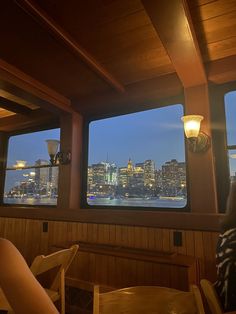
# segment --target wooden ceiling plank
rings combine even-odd
[[[212,2],[205,5],[199,7],[199,11],[201,20],[202,21],[224,15],[236,10],[236,0],[226,0],[228,1],[223,0],[219,0],[219,1]]]
[[[214,18],[207,20],[204,21],[196,26],[198,29],[199,34],[207,43],[207,44],[228,38],[230,38],[234,36],[236,36],[236,10],[231,12],[224,15],[218,16]]]
[[[125,90],[124,86],[110,73],[102,66],[83,48],[65,31],[60,26],[56,24],[54,20],[47,15],[44,11],[31,0],[16,0],[16,3],[28,13],[32,15],[58,38],[78,55],[82,60],[88,64],[93,71],[94,71],[101,77],[110,85],[118,91],[123,93]]]
[[[1,119],[9,116],[15,115],[15,113],[13,112],[11,112],[7,110],[0,108],[0,117]]]
[[[208,80],[213,83],[218,84],[223,84],[232,81],[236,81],[236,70],[235,66],[236,62],[236,55],[214,61],[209,63],[207,69],[208,67]]]
[[[24,99],[8,92],[2,89],[0,89],[0,96],[11,101],[16,102],[16,103],[21,105],[32,110],[38,109],[39,107],[32,103],[30,103]]]
[[[235,55],[236,55],[236,37],[232,37],[225,40],[223,40],[213,43],[209,44],[207,48],[209,49],[205,52],[204,59],[204,60],[209,61],[214,61],[220,59],[221,59]],[[234,67],[236,66],[234,65],[233,65]]]
[[[147,13],[149,16],[163,44],[182,83],[185,88],[203,84],[207,82],[206,76],[198,44],[188,8],[185,0],[160,1],[152,0],[141,0]]]
[[[168,75],[157,77],[147,80],[134,83],[126,86],[126,93],[116,95],[113,90],[109,93],[81,98],[79,103],[73,103],[72,105],[74,109],[88,117],[100,117],[103,115],[122,114],[135,111],[147,109],[153,107],[157,107],[160,102],[164,99],[168,102],[170,97],[174,97],[181,94],[183,90],[182,84],[176,74],[174,73]],[[168,103],[172,105],[172,102]]]
[[[27,116],[15,114],[15,115],[3,118],[1,118],[0,123],[0,131],[9,132],[17,131],[23,129],[31,128],[31,127],[49,124],[52,125],[56,125],[57,121],[59,124],[58,118],[45,111],[41,109],[37,109],[39,110],[33,110],[31,114]]]
[[[29,115],[32,111],[32,110],[15,102],[0,96],[0,107],[12,112],[25,115]]]

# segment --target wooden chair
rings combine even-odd
[[[190,292],[186,292],[168,288],[155,286],[139,286],[126,288],[103,293],[99,293],[99,286],[94,286],[94,303],[93,314],[116,314],[120,313],[135,314],[149,314],[153,313],[160,314],[168,314],[172,313],[179,314],[205,314],[200,292],[197,286],[192,286]]]
[[[218,296],[211,282],[205,279],[202,279],[200,283],[201,285],[201,287],[205,296],[209,307],[212,313],[217,314],[222,314],[224,313],[221,306]]]
[[[50,298],[54,302],[60,300],[60,310],[61,314],[65,314],[65,274],[70,265],[78,250],[79,245],[73,245],[68,249],[64,249],[51,254],[46,256],[42,255],[36,257],[33,262],[30,268],[32,272],[35,276],[41,275],[41,274],[53,269],[57,269],[57,273],[49,289],[45,289]]]
[[[35,277],[42,274],[54,269],[57,273],[54,273],[54,278],[49,288],[44,288],[50,298],[54,302],[60,300],[60,313],[65,314],[65,273],[69,267],[78,250],[79,245],[74,245],[69,248],[61,250],[46,256],[42,255],[36,257],[33,262],[30,268]],[[0,288],[0,310],[8,311],[9,314],[13,312],[4,295]]]

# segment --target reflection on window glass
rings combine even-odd
[[[230,181],[236,181],[236,123],[235,125],[236,117],[236,91],[233,91],[226,94],[225,95],[225,104],[226,126],[227,142],[228,154],[229,168],[230,174]]]
[[[227,140],[227,144],[230,145],[236,145],[236,122],[235,124],[236,118],[236,91],[234,91],[227,93],[225,96],[225,108],[226,120]]]
[[[105,119],[92,121],[89,126],[89,143],[88,166],[87,193],[87,203],[92,206],[96,205],[109,206],[118,206],[158,208],[182,208],[186,206],[187,201],[186,178],[185,151],[183,126],[181,120],[181,116],[183,116],[183,109],[182,105],[174,105]]]
[[[58,187],[58,166],[51,166],[50,164],[46,141],[48,139],[60,139],[60,129],[54,129],[43,131],[23,134],[10,137],[8,147],[8,153],[6,174],[4,192],[4,204],[43,205],[57,205]]]
[[[230,177],[231,181],[235,181],[236,179],[236,149],[234,150],[230,150],[228,151],[229,163],[230,173]]]

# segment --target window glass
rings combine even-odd
[[[228,159],[229,165],[230,181],[235,181],[236,179],[236,175],[235,177],[236,171],[236,123],[235,125],[236,117],[236,91],[233,91],[226,94],[225,95],[225,105],[226,127],[227,141]]]
[[[230,180],[232,181],[236,181],[236,149],[234,150],[228,150],[229,163],[230,173]]]
[[[186,178],[185,151],[183,125],[181,121],[181,116],[183,116],[183,106],[179,104],[115,117],[93,121],[89,125],[89,141],[88,162],[87,185],[87,203],[92,206],[119,206],[154,208],[185,208],[187,201]]]
[[[43,205],[57,205],[58,175],[58,165],[51,166],[48,153],[46,139],[60,139],[60,129],[52,129],[50,130],[42,131],[24,134],[13,136],[9,138],[8,149],[7,165],[4,190],[4,204]]]
[[[227,133],[227,144],[230,145],[236,145],[236,122],[235,124],[236,118],[236,91],[233,91],[226,94],[225,95],[225,107],[226,121],[227,129],[226,127]]]

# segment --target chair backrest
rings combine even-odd
[[[186,292],[164,287],[152,286],[140,286],[121,289],[103,293],[99,293],[99,286],[94,286],[94,301],[93,314],[116,314],[120,313],[139,314],[143,313],[148,314],[154,313],[159,314],[169,314],[173,313],[180,314],[205,314],[201,300],[201,296],[199,290],[198,300],[198,304],[195,296],[196,292]],[[198,289],[195,286],[194,289]]]
[[[221,307],[221,305],[216,292],[211,282],[205,279],[202,279],[200,283],[204,294],[206,298],[208,305],[212,313],[217,314],[222,314],[224,313]]]
[[[57,291],[60,287],[62,278],[69,267],[72,261],[78,250],[79,246],[78,245],[74,245],[70,247],[71,248],[61,250],[46,256],[42,255],[37,256],[34,260],[30,268],[35,277],[50,270],[55,269],[57,270],[57,273],[50,287],[50,289]]]
[[[199,314],[204,314],[205,312],[202,299],[200,291],[198,287],[199,286],[194,285],[190,285],[190,290],[193,294],[197,308]]]

